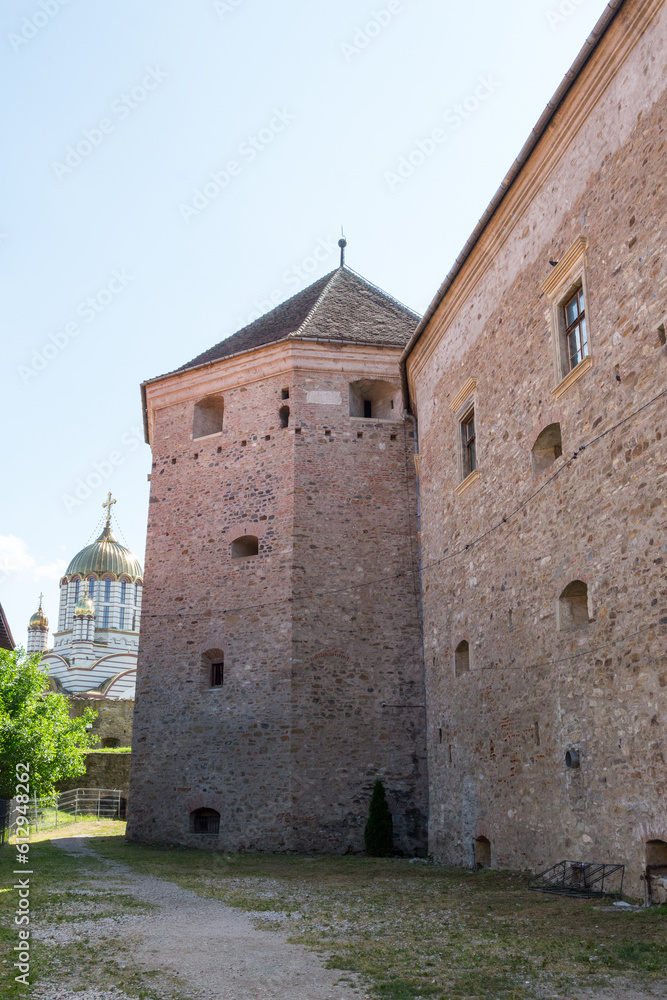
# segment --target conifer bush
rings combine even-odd
[[[365,848],[368,855],[378,857],[388,856],[392,853],[393,845],[393,827],[391,814],[386,799],[384,786],[381,780],[377,779],[374,786],[370,802],[368,819],[364,831]]]

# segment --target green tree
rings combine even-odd
[[[96,738],[85,729],[97,715],[90,707],[78,718],[70,718],[67,698],[61,694],[47,693],[49,672],[40,666],[41,655],[28,656],[22,648],[11,652],[0,649],[0,798],[9,799],[15,794],[17,764],[29,764],[30,791],[38,796],[49,795],[58,781],[85,773],[85,754]]]
[[[393,847],[393,830],[392,817],[386,799],[384,786],[381,780],[377,779],[374,786],[370,802],[368,819],[364,831],[364,838],[366,851],[369,855],[379,857],[391,855]]]

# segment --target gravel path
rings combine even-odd
[[[255,930],[248,914],[215,900],[203,898],[164,879],[136,873],[129,866],[102,859],[83,837],[53,840],[54,845],[86,862],[78,889],[85,892],[87,884],[110,895],[125,894],[158,908],[148,913],[42,925],[35,931],[35,937],[52,946],[69,943],[84,935],[113,949],[114,940],[132,941],[132,963],[147,971],[162,970],[177,976],[181,983],[176,995],[200,1000],[352,1000],[359,997],[358,987],[344,984],[334,985],[342,973],[324,969],[317,956],[303,947],[287,943],[282,932]],[[32,994],[35,1000],[134,1000],[119,990],[89,989],[77,992],[48,983],[35,985]]]

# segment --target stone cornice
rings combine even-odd
[[[553,296],[567,278],[571,270],[578,265],[586,250],[588,242],[586,236],[579,236],[554,268],[551,273],[543,283],[541,289],[550,300]]]
[[[474,391],[477,385],[477,377],[470,377],[461,389],[450,403],[449,407],[452,412],[456,412]]]
[[[253,384],[267,379],[290,375],[297,371],[332,373],[343,373],[352,377],[367,378],[375,376],[399,384],[398,361],[402,349],[398,347],[350,344],[300,339],[280,342],[204,366],[176,373],[145,385],[149,437],[152,438],[154,415],[157,410],[186,401],[193,400],[214,392],[222,394],[236,388]]]

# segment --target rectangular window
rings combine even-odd
[[[89,593],[89,597],[94,598],[95,592],[95,579],[91,578],[88,582]]]
[[[123,630],[124,629],[124,625],[125,609],[121,607],[119,611],[119,629]]]
[[[575,368],[588,354],[588,344],[586,328],[585,306],[583,288],[579,288],[569,300],[563,305],[565,329],[566,353],[569,371]]]
[[[364,400],[363,402],[364,414],[364,418],[372,418],[372,400]]]
[[[461,421],[462,456],[463,458],[463,479],[476,470],[476,447],[475,420],[474,409],[471,409]]]
[[[102,629],[108,629],[109,625],[109,610],[110,612],[109,606],[104,606],[103,611]]]
[[[555,385],[551,391],[557,399],[592,368],[592,351],[590,323],[586,312],[589,296],[587,280],[586,253],[588,243],[587,236],[579,235],[565,252],[559,254],[559,261],[550,261],[551,269],[540,287],[548,300],[548,315],[550,322],[553,356]]]
[[[210,687],[219,687],[223,686],[223,661],[219,661],[211,663],[211,680]]]
[[[121,581],[120,599],[120,603],[123,604],[126,602],[126,595],[127,585],[126,581]]]
[[[78,579],[75,583],[75,592],[74,597],[75,601],[78,601],[80,590],[80,582]]]
[[[105,602],[110,600],[111,582],[108,578],[106,581],[105,579],[104,598]]]

